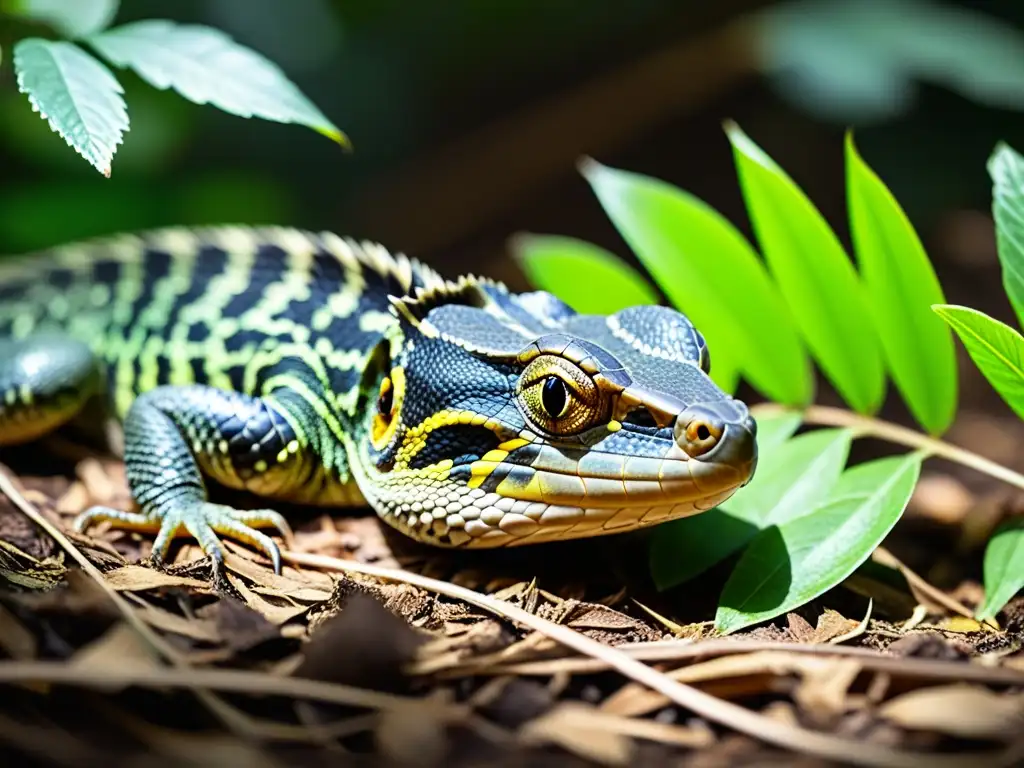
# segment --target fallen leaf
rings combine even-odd
[[[847,693],[863,667],[854,659],[834,659],[831,664],[816,667],[808,666],[803,671],[801,681],[792,696],[802,710],[812,721],[823,726],[831,723],[848,709]]]
[[[0,604],[0,646],[12,660],[31,660],[37,658],[37,641],[35,636],[19,621],[17,617]]]
[[[1024,726],[1024,694],[997,694],[983,687],[962,684],[930,687],[906,693],[884,704],[879,710],[881,716],[904,728],[915,730],[929,730],[963,738],[982,739],[995,739],[1017,737]]]
[[[227,577],[229,582],[239,593],[245,601],[245,605],[253,612],[262,617],[264,621],[272,625],[280,625],[308,611],[308,606],[295,604],[287,605],[279,605],[271,602],[249,588],[244,581],[233,574],[228,572]],[[280,634],[275,630],[274,635]]]
[[[529,722],[520,729],[519,734],[524,743],[532,745],[556,745],[580,757],[606,765],[618,766],[628,764],[633,753],[633,744],[631,739],[608,728],[605,721],[594,716],[597,711],[592,706],[578,702],[562,702],[540,717]]]
[[[276,626],[262,614],[248,605],[230,597],[224,597],[213,606],[214,619],[218,634],[223,640],[227,647],[237,652],[248,650],[264,642],[278,638],[280,634]]]
[[[69,663],[75,666],[86,668],[105,668],[115,670],[134,669],[149,670],[159,666],[152,651],[139,636],[138,632],[121,620],[96,640],[82,647],[70,658]],[[116,685],[114,689],[122,687]]]
[[[180,588],[190,588],[202,591],[209,591],[210,585],[206,582],[196,579],[175,575],[149,567],[138,565],[128,565],[105,573],[104,578],[111,587],[119,591],[142,591],[151,589],[175,587]]]

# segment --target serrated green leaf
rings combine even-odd
[[[153,86],[160,89],[172,88],[189,100],[199,104],[211,104],[227,112],[244,117],[255,117],[283,123],[296,123],[308,126],[342,145],[347,145],[347,138],[285,75],[280,68],[258,53],[235,42],[231,37],[217,29],[198,25],[179,25],[169,20],[145,20],[124,25],[90,37],[88,42],[115,65],[132,69]]]
[[[659,526],[651,538],[650,569],[657,588],[663,590],[696,576],[748,544],[765,528],[781,524],[808,513],[824,499],[840,476],[848,456],[852,437],[850,430],[826,429],[809,432],[763,452],[759,426],[759,461],[753,480],[720,507]]]
[[[809,514],[766,529],[760,533],[743,554],[723,590],[715,620],[718,632],[727,633],[773,618],[802,605],[837,585],[850,575],[868,558],[897,522],[910,499],[920,471],[921,456],[916,454],[885,458],[856,466],[843,474],[826,501]]]
[[[975,615],[978,620],[993,619],[1005,605],[1020,591],[1024,588],[1024,518],[1015,516],[997,528],[987,545],[984,558],[984,577],[985,599]]]
[[[957,369],[954,343],[950,330],[931,310],[931,305],[945,303],[942,289],[920,240],[901,207],[883,182],[858,154],[851,134],[846,135],[848,205],[852,237],[869,306],[874,315],[886,361],[895,383],[915,419],[931,434],[938,435],[948,429],[955,416],[957,401]]]
[[[1014,329],[974,309],[955,305],[935,305],[932,309],[956,331],[975,364],[996,390],[1019,417],[1024,418],[1024,337]]]
[[[772,159],[734,124],[727,124],[727,132],[733,147],[739,178],[750,217],[769,267],[811,351],[825,375],[850,406],[860,413],[874,413],[881,404],[885,388],[885,377],[878,334],[871,321],[863,288],[853,266],[832,229],[802,191]]]
[[[98,32],[108,26],[116,16],[121,0],[14,0],[5,5],[3,10],[25,18],[45,23],[67,38],[77,38]]]
[[[718,213],[697,198],[666,182],[587,161],[581,168],[609,217],[673,305],[685,312],[706,337],[712,357],[712,377],[723,367],[741,372],[760,391],[779,403],[805,406],[814,396],[810,365],[782,297],[771,282],[760,259],[740,233]]]
[[[988,170],[993,182],[993,213],[996,224],[998,255],[1001,262],[1004,288],[1015,310],[1019,325],[1024,329],[1024,158],[1005,143],[999,143],[988,163]]]
[[[549,235],[523,234],[514,238],[511,243],[513,254],[533,285],[557,296],[575,310],[583,314],[611,314],[630,306],[658,304],[659,298],[654,288],[631,266],[613,254],[598,246],[575,238]]]
[[[120,84],[105,66],[73,43],[27,38],[18,42],[14,49],[14,63],[19,90],[27,95],[35,111],[48,120],[50,127],[61,136],[77,151],[106,176],[110,176],[112,158],[129,124]]]

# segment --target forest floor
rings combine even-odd
[[[660,595],[650,585],[642,536],[614,537],[503,552],[453,553],[421,547],[384,528],[373,515],[285,510],[297,530],[280,576],[250,548],[227,541],[224,567],[216,579],[194,545],[177,544],[169,567],[156,571],[145,562],[152,538],[99,527],[84,535],[69,530],[73,515],[93,503],[130,508],[122,464],[53,442],[0,460],[0,655],[0,762],[4,765],[508,765],[1006,765],[1024,763],[1024,598],[1013,601],[990,627],[970,618],[982,592],[976,574],[954,563],[964,559],[965,518],[949,512],[955,489],[945,475],[927,476],[897,533],[910,551],[926,549],[943,589],[908,568],[889,541],[855,577],[795,613],[725,638],[715,637],[709,623],[723,574],[716,572]],[[1015,498],[1005,492],[988,500],[994,521]]]

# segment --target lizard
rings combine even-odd
[[[547,291],[512,293],[503,283],[469,274],[450,281],[423,263],[372,242],[284,227],[170,227],[89,239],[0,260],[0,448],[33,441],[98,408],[122,425],[124,465],[135,508],[88,507],[72,523],[80,531],[98,523],[154,534],[151,558],[159,566],[176,537],[191,536],[217,569],[223,560],[222,536],[261,550],[280,573],[281,548],[267,530],[290,536],[287,520],[272,508],[274,501],[324,507],[370,506],[382,520],[417,541],[448,548],[503,547],[626,532],[712,509],[750,481],[757,463],[756,423],[745,404],[713,384],[706,340],[683,313],[662,305],[641,305],[606,315],[580,314]],[[242,490],[267,501],[267,509],[238,509],[209,501],[209,483]]]

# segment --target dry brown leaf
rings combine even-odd
[[[140,618],[152,626],[168,632],[204,642],[218,642],[220,638],[215,622],[206,619],[186,618],[154,606],[149,606],[137,612]]]
[[[1024,726],[1024,694],[997,694],[981,686],[954,684],[926,688],[904,694],[884,704],[879,711],[881,716],[904,728],[915,730],[929,730],[964,738],[991,739],[1004,738],[1017,735]]]
[[[680,668],[667,673],[669,677],[678,682],[689,684],[763,675],[779,676],[789,674],[803,674],[824,668],[829,668],[836,662],[830,657],[801,656],[789,652],[763,651],[722,657]],[[607,698],[600,707],[603,712],[627,716],[637,716],[650,713],[668,704],[669,700],[661,694],[635,683],[629,683]]]
[[[68,663],[82,667],[103,667],[113,669],[152,669],[158,665],[150,648],[143,642],[138,633],[124,622],[120,621],[112,627],[98,639],[84,646],[73,655]]]
[[[447,750],[446,716],[443,708],[430,706],[427,702],[415,702],[406,707],[396,707],[379,713],[375,737],[376,743],[383,755],[393,760],[399,765],[419,765],[423,766],[440,765]]]
[[[209,583],[199,580],[175,575],[149,567],[138,565],[127,565],[105,573],[104,578],[110,586],[119,591],[142,591],[150,589],[174,587],[190,588],[206,592],[210,589]]]
[[[271,602],[249,588],[244,581],[232,573],[227,573],[227,579],[243,598],[247,606],[261,615],[271,623],[277,625],[283,624],[293,618],[300,615],[308,610],[308,605],[278,605]]]
[[[793,695],[794,700],[811,719],[821,724],[829,723],[848,709],[847,695],[850,687],[858,676],[862,668],[860,663],[853,659],[833,659],[830,664],[817,667],[809,666],[802,671],[802,679]]]
[[[0,604],[0,646],[12,660],[31,660],[37,657],[37,643],[35,635],[26,628],[18,618]]]
[[[631,739],[607,727],[608,719],[595,716],[600,714],[592,706],[577,702],[562,702],[540,717],[527,723],[519,731],[521,739],[528,745],[555,745],[581,757],[606,765],[627,765],[632,755],[633,744]]]

